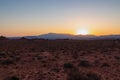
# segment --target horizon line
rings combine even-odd
[[[80,34],[75,34],[65,33],[61,33],[49,32],[50,33],[45,33],[37,35],[38,34],[34,35],[29,35],[17,36],[6,36],[4,37],[20,37],[33,36],[37,36],[49,34],[60,34],[67,35],[80,36],[85,36],[89,35],[98,36],[102,36],[115,35],[120,35],[120,34],[107,34],[101,35],[89,34],[84,34],[86,35]],[[3,35],[0,35],[1,36],[5,36]]]

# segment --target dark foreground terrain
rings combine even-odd
[[[93,40],[89,41],[69,40],[32,40],[22,39],[20,40],[0,40],[0,80],[120,80],[120,42],[117,42],[113,40]]]

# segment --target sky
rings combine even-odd
[[[48,33],[59,33],[76,34],[83,29],[89,34],[98,35],[103,35],[120,34],[120,0],[0,0],[0,35],[9,36],[21,36],[38,35]]]

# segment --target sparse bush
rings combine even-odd
[[[55,67],[51,70],[57,73],[61,71],[60,70],[58,67]]]
[[[69,68],[73,68],[73,64],[71,63],[64,63],[64,68],[67,68],[65,69]]]
[[[101,76],[97,74],[93,73],[88,73],[87,76],[87,80],[101,80]]]
[[[75,60],[76,59],[79,57],[77,52],[75,51],[76,52],[72,54],[72,56]]]
[[[78,65],[78,66],[83,67],[91,67],[93,65],[91,64],[87,61],[85,60],[84,60],[80,61],[80,63]]]
[[[111,66],[107,63],[104,63],[100,66],[103,67],[109,67]]]
[[[96,60],[95,59],[94,64],[98,66],[100,63],[100,61],[99,60]]]
[[[82,75],[78,73],[80,72],[76,71],[72,72],[72,71],[69,73],[68,74],[67,80],[84,80],[84,76],[80,76]]]
[[[35,56],[34,59],[41,60],[44,58],[41,56]]]
[[[2,60],[0,63],[0,64],[5,65],[15,64],[14,63],[14,61],[9,59],[5,59],[7,60]]]
[[[30,51],[35,52],[35,48],[31,48]]]
[[[99,75],[95,73],[91,72],[86,72],[80,71],[77,69],[72,69],[68,74],[67,80],[102,80],[102,77]]]
[[[0,57],[5,57],[6,56],[5,53],[0,53]]]
[[[6,80],[21,80],[19,78],[15,76],[12,76],[5,79]]]
[[[40,49],[40,52],[44,52],[45,50],[44,49]]]
[[[114,56],[114,57],[116,60],[120,60],[120,57],[118,56]]]

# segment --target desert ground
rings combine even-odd
[[[113,40],[64,40],[52,40],[32,39],[30,40],[26,39],[22,39],[14,40],[7,39],[5,40],[0,40],[0,80],[120,80],[120,42],[117,42],[117,43]]]

